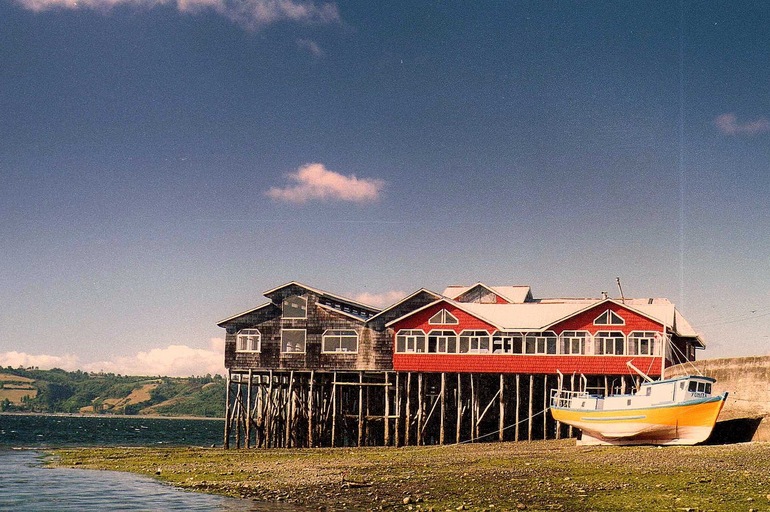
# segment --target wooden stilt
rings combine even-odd
[[[391,398],[390,389],[390,374],[387,372],[385,372],[384,379],[385,379],[384,402],[384,439],[383,446],[390,446],[390,433],[391,435],[390,428],[391,425],[390,418],[391,413],[390,408],[390,402]]]
[[[515,405],[516,403],[515,412],[515,441],[520,441],[520,375],[516,374],[515,382],[516,384],[516,398]]]
[[[410,446],[411,416],[411,389],[412,373],[408,371],[407,375],[406,392],[406,408],[404,418],[405,427],[404,438],[404,446]]]
[[[226,400],[225,417],[224,434],[223,445],[224,449],[229,449],[230,443],[230,438],[231,428],[230,417],[231,407],[230,400],[231,374],[229,368],[226,377]]]
[[[446,404],[445,396],[446,394],[446,373],[441,372],[441,376],[440,399],[440,406],[441,410],[440,421],[439,444],[445,444],[445,426]]]
[[[316,446],[315,437],[315,400],[314,394],[315,376],[315,372],[311,371],[310,375],[308,397],[307,416],[308,422],[308,430],[307,434],[308,438],[307,445],[312,448]]]
[[[418,405],[416,423],[417,423],[416,428],[417,429],[416,436],[416,443],[418,446],[424,444],[423,439],[423,430],[424,408],[424,375],[422,372],[418,374],[418,397],[417,395]]]
[[[252,421],[251,410],[252,390],[253,380],[252,382],[253,374],[252,369],[249,369],[248,376],[248,385],[246,403],[246,439],[245,446],[248,450],[251,446],[251,429]]]
[[[570,391],[574,391],[575,389],[575,375],[574,372],[571,376],[570,385]],[[568,435],[570,438],[573,437],[573,426],[569,425],[568,431]]]
[[[364,400],[363,387],[363,372],[359,372],[358,401],[358,425],[357,446],[363,446],[364,432],[364,420],[363,415],[364,407],[363,398]]]
[[[548,421],[547,422],[548,416],[546,412],[548,405],[548,375],[544,375],[543,378],[543,412],[542,416],[543,420],[543,440],[548,439],[548,431],[547,427]]]
[[[402,421],[401,390],[401,384],[400,373],[396,373],[395,377],[396,381],[395,398],[395,406],[396,412],[395,425],[394,446],[398,447],[401,446],[401,425]]]
[[[499,418],[498,427],[499,425],[498,439],[500,442],[504,442],[505,416],[505,396],[504,392],[505,388],[504,374],[501,373],[499,376]]]
[[[333,372],[332,395],[332,416],[331,439],[331,446],[336,448],[336,441],[337,419],[337,372]]]
[[[528,441],[533,441],[533,412],[534,390],[534,375],[530,373],[529,380],[529,392],[528,415]]]
[[[462,439],[461,434],[463,409],[462,411],[462,380],[461,375],[459,372],[457,375],[456,402],[456,432],[455,443],[460,443]]]

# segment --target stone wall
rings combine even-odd
[[[675,366],[666,370],[666,377],[671,377],[695,373],[699,373],[717,379],[714,389],[715,393],[729,392],[728,399],[719,418],[719,422],[744,418],[760,418],[757,430],[752,439],[756,441],[770,441],[770,356],[755,356],[749,357],[702,360]]]

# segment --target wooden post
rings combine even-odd
[[[315,441],[314,408],[314,380],[315,382],[314,374],[314,370],[311,370],[310,377],[308,397],[307,415],[308,421],[308,447],[315,447]]]
[[[286,396],[285,411],[284,418],[285,416],[285,437],[284,446],[288,448],[291,444],[291,431],[293,416],[293,405],[294,401],[292,396],[294,383],[294,372],[293,369],[290,373],[289,381],[289,385]]]
[[[363,445],[364,429],[364,422],[363,413],[364,409],[363,398],[363,372],[359,371],[359,376],[358,411],[358,427],[357,446],[360,447]]]
[[[275,417],[274,412],[273,389],[273,381],[274,379],[273,370],[269,370],[269,379],[267,393],[266,397],[267,407],[265,422],[265,427],[266,431],[265,438],[265,447],[276,447],[273,443],[273,435]]]
[[[515,440],[519,442],[520,436],[520,374],[516,374],[516,378],[515,381],[516,385],[515,418]]]
[[[332,397],[332,415],[331,446],[336,448],[336,434],[337,412],[337,372],[333,372]]]
[[[395,404],[396,411],[395,426],[395,433],[394,446],[398,447],[401,446],[401,430],[402,418],[401,414],[402,410],[401,403],[401,384],[400,373],[396,373],[395,378],[396,376]]]
[[[461,374],[457,372],[457,390],[456,395],[457,399],[456,410],[456,434],[455,443],[461,443],[462,413],[462,381]]]
[[[406,394],[406,409],[404,419],[405,419],[405,423],[404,446],[410,446],[411,416],[411,389],[412,373],[408,371],[407,375]]]
[[[417,445],[424,445],[423,432],[424,410],[425,405],[424,404],[424,375],[421,371],[418,375],[418,399],[417,422]]]
[[[570,391],[574,391],[575,385],[575,374],[573,373],[571,377],[570,386]],[[568,431],[568,435],[570,438],[573,437],[573,426],[569,425]]]
[[[471,442],[475,442],[477,430],[476,427],[476,395],[474,374],[472,373],[470,374],[471,394],[470,419],[471,425],[471,433],[470,438]]]
[[[543,415],[542,413],[543,421],[543,438],[544,440],[548,439],[547,434],[547,420],[548,416],[546,411],[548,407],[548,375],[544,375],[543,392],[544,393],[543,400]]]
[[[529,415],[528,420],[528,441],[532,441],[533,428],[533,424],[532,420],[533,412],[534,388],[534,374],[530,374],[529,383],[529,405],[528,411]]]
[[[505,387],[504,375],[502,372],[499,379],[500,383],[499,396],[499,432],[498,438],[500,442],[504,442],[505,416],[505,397],[504,393]]]
[[[445,422],[446,402],[445,398],[446,390],[446,373],[442,372],[441,375],[440,402],[441,411],[440,422],[439,444],[445,444]]]
[[[385,380],[385,389],[384,393],[385,397],[384,408],[384,446],[390,446],[390,381],[389,372],[386,371],[384,376]]]
[[[249,369],[248,376],[248,384],[246,404],[246,427],[245,425],[246,435],[245,433],[246,439],[245,446],[248,450],[251,446],[251,430],[252,420],[251,411],[252,389],[252,369]]]
[[[226,400],[225,417],[224,434],[223,445],[224,449],[229,449],[230,431],[231,433],[230,414],[231,409],[230,402],[230,396],[231,376],[230,371],[228,368],[226,378]]]

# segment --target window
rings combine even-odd
[[[281,332],[281,353],[305,353],[306,337],[306,331],[303,329],[283,329]]]
[[[425,344],[426,340],[425,333],[421,330],[399,330],[396,336],[396,353],[419,352],[417,353],[425,352]]]
[[[628,349],[627,354],[632,355],[638,355],[651,356],[659,353],[657,340],[660,336],[658,332],[644,331],[634,331],[629,335],[628,344]]]
[[[432,353],[456,353],[457,339],[456,333],[454,331],[446,330],[435,330],[428,333],[428,339],[427,352]]]
[[[305,297],[297,296],[291,296],[283,300],[283,306],[282,310],[284,319],[303,319],[307,318],[307,300]]]
[[[589,334],[585,331],[565,331],[560,334],[561,342],[561,354],[578,355],[582,355],[586,353],[586,344]]]
[[[490,337],[488,332],[481,330],[465,330],[460,333],[459,342],[459,353],[485,353],[490,352]]]
[[[598,317],[594,320],[593,325],[625,325],[625,320],[613,311],[608,309]]]
[[[236,352],[261,352],[261,334],[259,330],[255,329],[244,329],[239,331],[236,338]]]
[[[430,318],[428,323],[431,325],[455,325],[459,323],[458,319],[445,309],[443,309],[437,313]]]
[[[525,354],[556,354],[557,337],[554,332],[548,331],[543,333],[530,333],[526,335],[525,342]]]
[[[322,352],[333,353],[338,352],[353,353],[357,353],[358,335],[355,330],[326,330],[322,337]]]
[[[521,354],[523,350],[523,342],[524,336],[520,333],[511,333],[497,332],[492,339],[492,351],[496,354],[500,353],[507,354]]]
[[[595,349],[597,354],[610,355],[623,355],[624,351],[625,337],[623,333],[619,331],[600,331],[595,334]]]

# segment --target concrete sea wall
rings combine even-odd
[[[715,393],[729,392],[728,399],[718,421],[729,424],[732,429],[756,428],[751,439],[755,441],[770,441],[770,356],[754,356],[750,357],[715,359],[708,359],[675,366],[666,370],[666,378],[693,373],[699,373],[717,379],[714,389]]]

